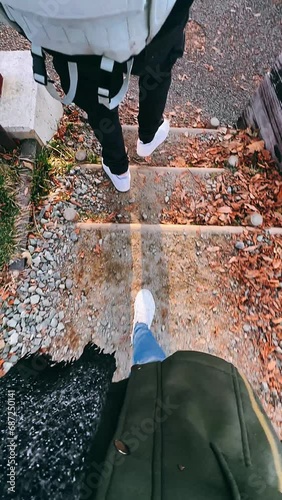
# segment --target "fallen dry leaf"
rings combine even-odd
[[[275,370],[276,366],[276,362],[275,360],[271,360],[268,364],[267,368],[269,372],[271,372]]]
[[[277,325],[281,323],[282,323],[282,317],[278,318],[272,319],[272,323],[275,325]]]
[[[228,214],[232,212],[232,211],[231,207],[227,206],[225,206],[218,208],[217,211],[218,212],[222,214]]]
[[[28,252],[27,250],[22,253],[22,258],[27,260],[27,264],[30,268],[32,265],[32,257],[29,251]]]
[[[247,149],[252,153],[259,152],[263,151],[265,148],[265,143],[262,139],[261,141],[256,141],[248,145],[247,144]]]
[[[281,185],[280,190],[277,196],[277,203],[278,205],[282,205],[282,187]]]
[[[211,253],[214,253],[220,251],[220,247],[218,246],[209,246],[208,248],[207,246],[207,251]]]

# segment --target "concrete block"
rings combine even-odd
[[[57,129],[58,123],[62,116],[63,110],[61,103],[52,98],[46,89],[34,81],[32,69],[32,58],[29,51],[0,51],[0,72],[4,78],[2,96],[0,99],[0,123],[6,131],[12,133],[13,136],[21,140],[26,139],[35,139],[42,145],[49,141],[53,136]]]

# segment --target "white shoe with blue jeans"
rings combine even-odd
[[[144,364],[159,361],[163,361],[166,357],[164,352],[157,342],[150,329],[155,313],[155,303],[152,295],[150,291],[142,288],[136,296],[134,309],[135,309],[132,338],[133,348],[133,364]]]

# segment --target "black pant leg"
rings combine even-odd
[[[156,132],[163,121],[163,116],[171,83],[171,71],[169,70],[162,71],[160,66],[155,68],[147,67],[145,72],[140,76],[139,83],[139,113],[138,117],[139,127],[139,138],[144,143],[148,143],[152,141]]]
[[[78,86],[74,102],[87,113],[89,122],[98,140],[101,144],[104,163],[108,166],[113,174],[119,175],[126,172],[128,168],[128,159],[124,143],[121,125],[119,119],[118,107],[113,110],[110,110],[98,102],[99,68],[93,63],[91,58],[87,58],[78,63],[78,71],[79,77],[78,82]],[[55,55],[53,58],[55,69],[60,77],[63,90],[67,92],[69,88],[69,81],[68,62],[65,56]]]

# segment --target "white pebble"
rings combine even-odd
[[[12,318],[13,319],[11,319],[7,322],[7,326],[11,328],[15,328],[17,324],[17,321],[16,320]]]
[[[210,122],[211,126],[214,128],[218,128],[220,125],[220,121],[217,119],[219,118],[213,117]]]
[[[40,296],[38,295],[33,295],[32,297],[31,295],[30,302],[33,305],[38,304],[40,300]]]
[[[82,162],[86,160],[87,156],[87,154],[85,150],[78,150],[75,155],[76,160],[80,162]]]
[[[8,343],[13,346],[17,344],[18,340],[18,336],[19,336],[17,332],[14,332],[10,337],[8,340]]]
[[[246,247],[245,246],[244,242],[240,241],[237,241],[235,244],[235,248],[238,250],[242,250]]]
[[[251,215],[251,223],[254,227],[261,226],[263,223],[263,218],[259,213],[255,213]]]
[[[65,285],[67,289],[71,289],[73,285],[73,281],[71,279],[67,279],[65,283]]]
[[[238,166],[239,162],[239,157],[235,155],[231,155],[228,160],[228,164],[229,166],[234,168]]]
[[[66,220],[71,222],[77,219],[78,215],[75,209],[71,207],[65,209],[63,215],[65,219]]]
[[[58,324],[58,320],[54,317],[51,322],[51,326],[52,328],[56,328]]]
[[[13,364],[9,362],[4,362],[3,367],[4,372],[6,373],[12,368]]]

